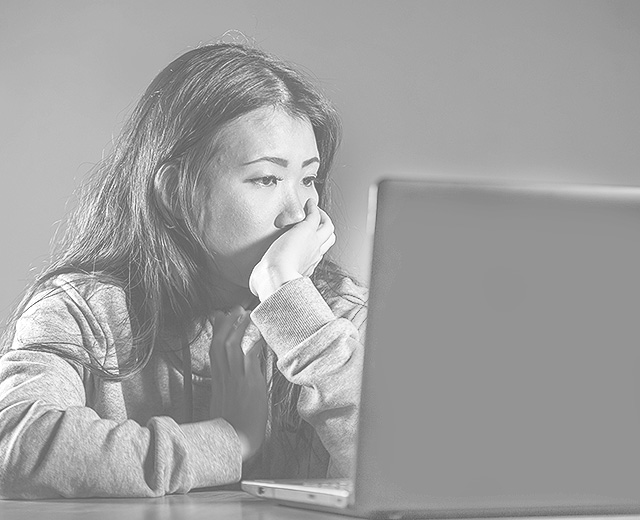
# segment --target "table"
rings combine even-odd
[[[69,519],[100,520],[221,520],[345,520],[352,517],[340,515],[287,507],[253,497],[241,491],[215,491],[205,490],[192,492],[185,495],[172,495],[156,498],[121,498],[56,499],[24,501],[12,500],[0,500],[0,520],[65,520]],[[537,517],[501,518],[501,520],[640,520],[640,516],[611,515],[607,516]]]
[[[282,506],[253,497],[241,491],[196,491],[183,495],[172,495],[156,498],[134,498],[124,499],[110,498],[34,500],[30,501],[0,500],[0,520],[34,520],[42,518],[48,520],[65,520],[69,519],[98,520],[166,520],[199,519],[216,520],[220,519],[245,520],[345,520],[345,516],[298,509]]]

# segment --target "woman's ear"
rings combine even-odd
[[[154,175],[153,184],[153,193],[157,208],[165,224],[169,228],[176,228],[184,218],[179,200],[179,194],[178,190],[179,182],[179,168],[174,162],[169,162],[160,166]]]

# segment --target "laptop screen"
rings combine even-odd
[[[357,505],[376,511],[393,509],[534,512],[618,511],[637,510],[640,498],[640,189],[591,186],[535,186],[433,181],[383,181],[378,187],[356,482]]]

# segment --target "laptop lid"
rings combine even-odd
[[[435,516],[603,513],[640,512],[640,189],[597,186],[543,186],[469,182],[384,180],[377,185],[374,242],[355,486],[355,510],[362,515],[420,512]]]

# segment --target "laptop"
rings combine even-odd
[[[623,514],[640,513],[640,187],[432,180],[384,180],[377,184],[372,199],[373,248],[356,467],[351,490],[330,491],[323,482],[306,489],[301,482],[244,481],[241,486],[250,493],[294,505],[357,516],[383,518]]]

